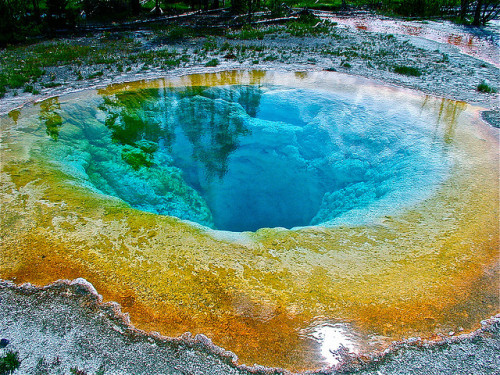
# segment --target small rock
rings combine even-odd
[[[4,348],[9,344],[9,340],[8,340],[4,338],[3,337],[0,341],[0,348]]]
[[[452,336],[456,333],[453,331],[451,331],[448,333],[450,337],[451,336]]]

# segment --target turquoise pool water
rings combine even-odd
[[[385,101],[383,106],[373,100],[356,101],[356,96],[317,90],[268,85],[232,85],[228,86],[148,89],[102,96],[94,106],[81,104],[65,109],[68,117],[60,129],[56,127],[52,137],[62,144],[77,146],[75,151],[84,153],[80,161],[63,157],[61,162],[71,165],[84,161],[78,171],[84,171],[94,188],[108,195],[116,196],[138,209],[192,221],[214,229],[234,231],[252,231],[266,227],[290,228],[315,225],[359,225],[368,223],[428,196],[436,185],[446,177],[450,164],[446,155],[446,143],[423,118],[415,119],[404,107],[398,108],[397,102]]]

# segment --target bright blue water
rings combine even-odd
[[[317,225],[353,225],[364,224],[408,206],[428,196],[434,187],[443,180],[449,167],[443,143],[424,118],[420,119],[390,100],[382,107],[379,101],[363,101],[325,91],[281,87],[226,86],[222,87],[149,90],[118,94],[101,98],[99,108],[87,109],[88,118],[82,121],[83,105],[71,109],[59,137],[60,142],[79,146],[79,156],[60,156],[66,166],[78,165],[80,175],[101,192],[118,197],[139,209],[189,220],[217,229],[235,231],[252,231],[265,227],[291,227]]]

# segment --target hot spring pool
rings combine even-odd
[[[498,310],[495,264],[498,259],[498,132],[480,122],[477,109],[468,105],[329,72],[302,73],[250,72],[233,71],[123,84],[47,99],[2,117],[2,260],[0,264],[1,278],[43,284],[59,279],[85,277],[108,299],[119,302],[137,327],[173,336],[187,331],[206,334],[217,344],[238,354],[241,363],[283,367],[292,370],[321,368],[339,360],[334,352],[342,344],[354,352],[366,353],[381,349],[393,340],[414,336],[432,338],[435,334],[468,331]]]

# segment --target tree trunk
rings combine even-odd
[[[474,15],[473,25],[476,26],[480,26],[481,24],[481,11],[483,3],[483,0],[477,0],[477,2]]]
[[[234,14],[241,14],[243,10],[243,1],[241,0],[233,0],[232,2],[231,9]]]
[[[33,9],[34,15],[36,22],[40,22],[40,13],[39,0],[32,0]]]
[[[460,20],[463,22],[465,21],[469,10],[469,1],[471,0],[461,0],[460,16]]]
[[[140,4],[139,0],[130,0],[130,10],[133,15],[138,15],[140,12],[141,7]]]

